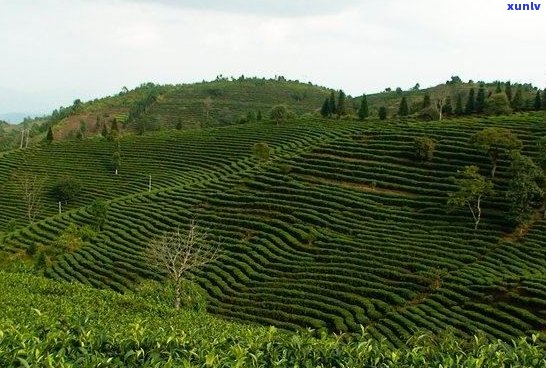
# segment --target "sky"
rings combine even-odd
[[[0,115],[7,113],[45,114],[60,106],[70,105],[77,98],[85,100],[117,93],[125,86],[131,89],[145,82],[176,84],[213,79],[218,75],[271,77],[278,75],[344,90],[351,95],[379,92],[387,87],[409,89],[417,83],[424,87],[443,83],[453,75],[458,75],[464,80],[510,80],[514,82],[530,82],[542,88],[546,87],[546,48],[543,43],[546,32],[546,5],[538,11],[507,11],[507,2],[494,0],[154,0],[0,0]]]

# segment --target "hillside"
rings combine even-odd
[[[21,140],[20,130],[29,128],[29,145],[38,145],[44,141],[47,130],[51,125],[55,141],[76,140],[99,136],[110,128],[115,121],[124,134],[138,134],[165,129],[183,129],[222,126],[267,120],[272,106],[284,104],[296,115],[318,115],[324,100],[328,98],[333,89],[278,77],[271,79],[253,77],[225,78],[220,76],[214,81],[187,84],[165,85],[145,83],[132,90],[124,88],[119,94],[85,102],[78,99],[70,106],[57,108],[50,116],[27,121],[4,131],[0,128],[0,151],[18,148]],[[389,117],[396,117],[402,97],[407,97],[410,115],[423,120],[437,119],[434,112],[423,110],[423,102],[426,95],[430,97],[433,106],[440,96],[449,97],[449,101],[445,100],[444,118],[454,118],[456,105],[459,96],[464,108],[471,89],[476,94],[482,82],[463,82],[456,76],[450,81],[436,86],[406,90],[389,88],[379,93],[367,93],[370,115],[377,117],[379,108],[385,107]],[[512,84],[510,94],[514,101],[516,92],[521,90],[521,100],[517,111],[535,111],[534,105],[537,88],[529,84]],[[361,96],[347,96],[345,119],[355,119],[361,102]],[[500,87],[502,91],[506,91],[506,83],[493,82],[484,84],[487,98]],[[542,92],[542,109],[546,109],[546,94]]]
[[[206,293],[209,312],[232,319],[273,325],[292,330],[309,327],[318,330],[359,333],[362,324],[373,338],[401,347],[417,330],[426,329],[437,333],[453,328],[457,336],[465,339],[481,330],[491,337],[507,340],[546,329],[545,220],[537,221],[524,238],[515,237],[506,217],[507,160],[501,160],[495,182],[496,196],[484,203],[484,217],[479,231],[474,232],[471,218],[464,210],[446,213],[447,193],[454,189],[453,178],[464,165],[476,164],[487,174],[490,165],[487,157],[469,144],[470,135],[489,126],[510,128],[524,143],[524,153],[534,156],[535,142],[546,135],[545,113],[530,113],[507,116],[457,119],[440,122],[383,122],[373,119],[363,122],[304,118],[278,126],[265,122],[199,130],[165,131],[155,134],[122,137],[121,144],[122,164],[119,176],[113,175],[110,161],[115,143],[100,139],[66,142],[11,152],[0,157],[0,226],[5,233],[0,243],[4,254],[30,262],[24,251],[32,244],[50,245],[71,222],[82,226],[92,220],[87,207],[95,197],[110,200],[108,221],[103,231],[87,241],[83,247],[52,260],[45,276],[125,292],[136,289],[142,279],[162,277],[160,272],[149,267],[142,251],[151,238],[163,231],[187,224],[192,217],[210,230],[212,241],[224,250],[219,260],[194,273],[195,280]],[[62,177],[77,177],[84,185],[84,193],[57,216],[55,201],[48,197],[37,222],[27,227],[23,203],[14,178],[30,171],[46,179],[46,190]],[[432,163],[421,163],[412,159],[414,138],[425,135],[435,138],[439,144]],[[275,151],[266,163],[255,160],[250,149],[256,142],[267,142]],[[153,190],[148,192],[148,175],[152,176]]]

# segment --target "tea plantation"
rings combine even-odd
[[[477,232],[468,211],[447,212],[447,194],[455,189],[453,178],[466,165],[478,165],[485,175],[490,171],[489,158],[470,144],[471,135],[490,126],[509,128],[524,142],[523,152],[533,158],[537,139],[546,136],[546,114],[530,113],[501,117],[469,118],[427,123],[301,119],[276,126],[266,122],[200,130],[168,131],[147,135],[122,137],[120,147],[122,161],[119,175],[114,175],[110,162],[115,143],[100,139],[55,143],[7,153],[0,157],[0,229],[4,230],[1,242],[2,258],[26,258],[25,250],[34,243],[48,247],[72,223],[83,225],[93,222],[88,206],[95,198],[107,199],[110,207],[106,227],[79,249],[57,257],[43,272],[47,277],[129,294],[143,279],[161,279],[164,274],[150,266],[142,251],[153,237],[194,220],[209,231],[212,242],[222,248],[222,257],[193,273],[194,280],[206,293],[208,312],[237,321],[252,322],[292,330],[310,328],[316,331],[360,333],[364,327],[369,338],[397,348],[403,346],[417,331],[426,330],[439,334],[448,330],[464,340],[482,332],[491,338],[508,341],[546,329],[546,220],[538,220],[520,237],[507,220],[505,195],[508,177],[508,157],[501,158],[495,181],[495,196],[484,201],[483,219]],[[37,220],[29,226],[16,178],[26,171],[44,177],[48,191],[60,178],[73,177],[83,182],[84,193],[66,204],[62,213],[57,215],[57,203],[48,196]],[[425,135],[439,142],[431,163],[413,160],[413,139]],[[252,156],[252,145],[265,141],[273,150],[270,160],[260,161]],[[152,179],[152,191],[148,191],[149,175]]]

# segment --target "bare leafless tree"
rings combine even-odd
[[[220,254],[218,246],[212,246],[208,240],[208,234],[199,228],[197,224],[192,220],[187,231],[181,231],[179,228],[171,232],[167,232],[151,241],[147,248],[147,255],[150,261],[156,266],[166,271],[168,277],[173,281],[175,288],[175,298],[174,305],[176,309],[180,309],[181,297],[181,288],[183,280],[187,275],[188,271],[198,268],[217,259]]]
[[[25,172],[17,177],[18,188],[26,207],[26,214],[29,221],[33,222],[36,216],[40,213],[44,191],[45,178],[41,177],[36,174]]]

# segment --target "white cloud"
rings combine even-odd
[[[67,105],[76,98],[87,99],[117,92],[123,86],[132,87],[146,81],[174,83],[211,79],[219,74],[272,76],[276,74],[345,89],[351,94],[379,91],[389,86],[407,88],[419,82],[424,86],[443,82],[453,74],[476,80],[510,79],[544,86],[546,52],[541,42],[545,30],[543,10],[536,12],[507,12],[505,3],[498,0],[460,0],[456,1],[418,0],[323,1],[295,0],[178,1],[116,0],[0,0],[0,85],[21,92],[16,99],[0,89],[0,111],[49,111],[60,105]],[[30,96],[26,101],[21,95]]]

